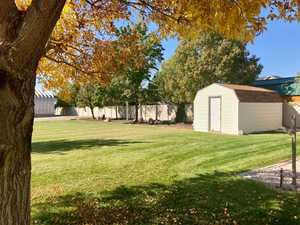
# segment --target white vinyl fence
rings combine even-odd
[[[176,117],[177,107],[176,105],[160,104],[162,105],[143,105],[139,107],[139,119],[142,119],[147,122],[150,118],[154,120],[169,121],[174,121]],[[110,107],[96,108],[94,109],[95,117],[98,118],[102,118],[105,114],[105,118],[118,119],[126,119],[126,106],[108,106]],[[300,104],[294,103],[283,103],[283,126],[288,127],[290,126],[291,116],[295,114],[296,118],[297,127],[300,128]],[[78,108],[71,107],[67,108],[56,108],[55,115],[61,116],[63,115],[85,117],[92,117],[92,115],[89,108]],[[193,105],[188,103],[185,107],[186,117],[185,122],[193,122]],[[130,120],[135,119],[135,106],[128,106],[128,119]]]
[[[140,121],[141,120],[148,121],[149,119],[165,121],[175,121],[177,109],[177,105],[165,104],[159,105],[139,105],[139,113],[138,117]],[[126,106],[109,106],[101,108],[94,108],[94,114],[96,118],[104,118],[102,117],[113,119],[125,119],[127,118],[130,120],[135,119],[135,106],[130,105],[127,110]],[[88,107],[84,108],[77,108],[72,107],[68,108],[56,108],[56,115],[64,115],[84,117],[92,117],[92,113]],[[187,114],[186,122],[193,122],[193,114],[192,105],[186,105],[186,116]],[[128,110],[128,117],[127,117],[126,113]]]
[[[298,103],[284,103],[283,106],[283,126],[288,127],[292,126],[291,125],[291,117],[292,115],[296,115],[296,125],[299,129],[300,125],[300,104]]]

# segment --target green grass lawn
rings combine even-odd
[[[281,225],[300,224],[300,194],[286,193],[273,190],[260,183],[239,178],[233,175],[241,172],[289,159],[290,155],[290,138],[285,134],[262,134],[243,136],[234,136],[199,133],[187,130],[172,128],[159,128],[146,126],[80,121],[50,121],[48,122],[36,122],[34,126],[32,162],[33,166],[32,181],[32,215],[34,224],[60,224],[64,225],[79,224],[85,225],[124,224],[224,224],[257,225],[264,224]]]

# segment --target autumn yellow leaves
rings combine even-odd
[[[119,26],[120,21],[129,21],[136,22],[141,19],[147,22],[152,21],[157,24],[159,38],[171,36],[185,38],[196,38],[200,32],[215,32],[232,39],[238,39],[245,42],[253,40],[256,35],[266,29],[267,20],[282,18],[288,21],[297,20],[300,0],[279,1],[271,0],[203,0],[199,1],[183,0],[138,0],[134,1],[126,0],[67,0],[65,6],[47,45],[45,57],[41,60],[38,72],[43,75],[42,79],[48,87],[59,87],[72,80],[80,82],[93,79],[99,82],[109,83],[112,75],[121,71],[125,64],[133,66],[143,66],[142,58],[143,50],[141,46],[137,46],[132,40],[138,38],[133,36],[124,37],[116,41],[113,34]],[[16,4],[19,10],[26,10],[33,0],[16,0]],[[261,13],[264,7],[266,12],[262,15]]]

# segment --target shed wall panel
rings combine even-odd
[[[239,129],[245,133],[251,133],[256,132],[276,130],[282,128],[282,103],[239,103]]]
[[[35,97],[34,102],[35,106],[34,104],[35,115],[37,116],[50,115],[55,115],[55,108],[56,100],[57,99],[53,98]]]

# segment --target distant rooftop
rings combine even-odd
[[[283,78],[274,79],[266,80],[257,80],[251,83],[251,85],[258,87],[266,88],[272,90],[276,91],[282,96],[299,96],[300,94],[300,82],[297,80],[300,78],[296,77],[285,77]]]
[[[283,84],[294,83],[295,81],[295,77],[285,77],[283,78],[266,79],[259,79],[251,83],[251,85],[257,86],[270,85]]]
[[[260,77],[256,80],[269,80],[282,78],[282,77],[275,75],[269,75],[267,76]]]
[[[55,96],[50,92],[46,90],[38,89],[40,88],[35,88],[35,97],[42,98],[54,98]]]

